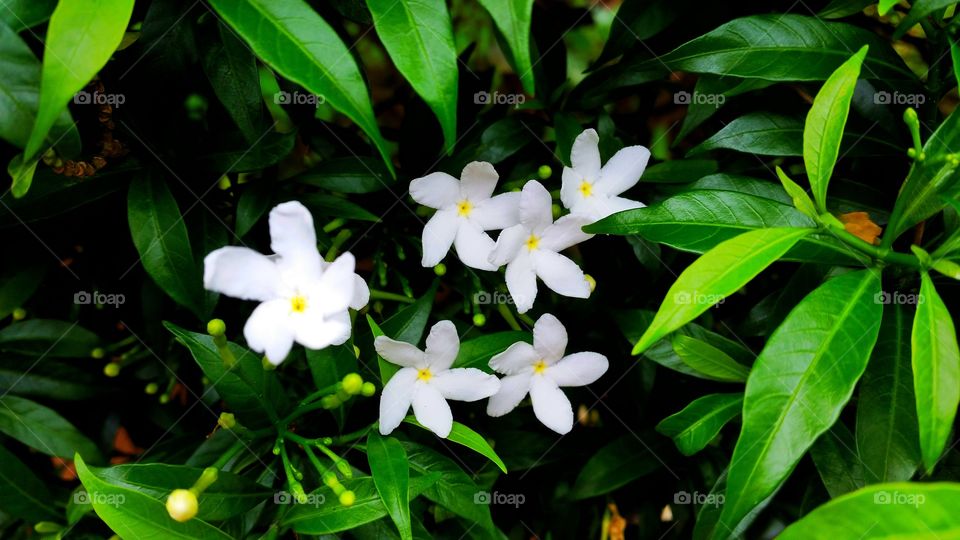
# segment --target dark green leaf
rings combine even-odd
[[[344,193],[371,193],[390,186],[392,180],[388,171],[380,160],[363,157],[346,157],[325,160],[309,171],[292,179],[302,183],[316,186],[333,191]]]
[[[439,478],[434,485],[424,492],[425,497],[455,514],[480,525],[483,529],[490,530],[494,528],[489,506],[483,503],[483,491],[454,461],[427,447],[409,442],[402,442],[412,469],[424,475],[438,474]]]
[[[860,457],[857,444],[852,433],[842,422],[837,422],[825,433],[819,437],[810,449],[810,454],[827,490],[831,497],[837,497],[863,487],[865,483],[864,474],[865,467]]]
[[[893,35],[893,39],[899,39],[914,26],[916,25],[928,15],[936,14],[943,15],[944,11],[948,8],[955,5],[956,1],[946,0],[917,0],[912,2],[912,6],[908,14],[897,27]]]
[[[616,13],[603,49],[595,64],[601,65],[615,58],[638,42],[642,42],[660,33],[676,20],[681,15],[686,2],[679,2],[672,0],[655,0],[651,1],[635,0],[625,0],[620,6]]]
[[[87,358],[100,341],[96,335],[75,323],[55,320],[32,319],[12,324],[0,330],[0,350],[10,352],[43,357],[62,357]]]
[[[22,462],[12,453],[0,444],[0,508],[12,517],[24,519],[34,523],[41,521],[55,519],[60,513],[52,504],[53,498],[44,483]]]
[[[714,439],[723,427],[730,421],[740,415],[743,399],[743,393],[731,394],[710,394],[697,399],[682,410],[661,421],[655,428],[658,432],[672,438],[680,452],[687,456],[693,455],[701,450]]]
[[[478,433],[466,426],[458,422],[454,421],[451,431],[447,438],[451,442],[457,443],[473,450],[489,459],[501,469],[505,474],[508,472],[505,465],[501,459],[486,440]],[[427,430],[412,416],[407,416],[403,421]]]
[[[715,160],[697,159],[666,161],[649,166],[642,175],[641,181],[651,183],[682,183],[695,181],[712,174],[718,170],[718,164]]]
[[[203,65],[205,73],[215,93],[249,145],[256,143],[265,135],[268,126],[264,125],[262,111],[263,107],[259,84],[259,76],[255,58],[248,47],[230,30],[223,24],[217,23],[217,33],[211,35],[203,53]]]
[[[48,20],[57,4],[57,0],[4,0],[3,10],[0,10],[0,21],[17,32],[36,26]]]
[[[96,462],[102,461],[103,457],[96,445],[59,414],[55,411],[28,399],[9,395],[0,397],[0,431],[30,447],[44,454],[69,459],[76,453],[84,455],[89,459]]]
[[[371,430],[367,438],[367,455],[374,483],[382,501],[389,515],[397,527],[402,540],[412,540],[412,530],[409,503],[409,467],[404,448],[396,439],[381,436],[376,430]]]
[[[674,141],[674,145],[711,117],[725,104],[727,99],[736,96],[771,86],[774,82],[761,79],[740,79],[733,77],[704,74],[699,77],[693,93],[684,95],[688,107],[681,128]],[[681,94],[677,93],[674,99],[679,102]]]
[[[532,337],[529,332],[513,331],[505,331],[478,337],[461,343],[458,355],[452,367],[477,368],[489,373],[494,373],[489,366],[489,360],[494,356],[502,352],[515,343],[521,341],[532,342]]]
[[[648,443],[633,434],[624,435],[602,448],[590,458],[581,470],[569,496],[575,500],[584,499],[609,493],[635,480],[660,468],[663,464],[658,455],[663,449],[662,438],[654,436],[649,432],[642,433],[652,442]]]
[[[310,209],[313,214],[321,216],[337,217],[347,219],[372,222],[378,222],[380,218],[360,206],[345,199],[333,195],[311,194],[300,196],[300,201]]]

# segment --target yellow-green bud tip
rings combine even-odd
[[[355,395],[360,393],[364,382],[361,376],[356,373],[349,373],[343,378],[342,382],[343,390],[350,395]]]
[[[538,169],[538,175],[540,179],[545,180],[552,176],[552,168],[548,165],[541,165]]]
[[[99,347],[95,348],[91,351],[90,356],[95,359],[101,359],[104,357],[105,353],[104,349]]]
[[[232,429],[236,424],[235,415],[231,413],[221,413],[218,419],[218,425],[225,429]]]
[[[447,268],[444,263],[438,263],[438,264],[433,267],[436,276],[444,276],[447,272]]]
[[[159,389],[159,385],[156,383],[151,382],[146,385],[144,389],[144,392],[149,395],[153,395],[157,393]]]
[[[371,382],[364,382],[361,389],[361,394],[366,397],[372,397],[376,392],[376,386]]]
[[[168,403],[170,400],[170,395],[165,393],[166,394],[162,394],[159,398],[159,403],[164,404]]]
[[[207,327],[207,331],[210,335],[215,337],[222,336],[225,334],[226,329],[224,321],[221,319],[213,319],[208,322]]]
[[[484,326],[486,322],[486,318],[484,314],[480,313],[473,314],[473,324],[478,327]]]
[[[115,377],[119,375],[121,369],[119,364],[111,362],[104,366],[103,371],[104,375],[108,377]]]
[[[45,534],[49,534],[56,533],[62,530],[63,528],[61,525],[54,522],[43,521],[35,524],[34,527],[34,531],[38,533]]]
[[[360,348],[355,345],[354,344],[353,349],[355,357],[359,359],[360,353]]]
[[[346,490],[339,495],[339,501],[342,506],[351,506],[355,503],[356,499],[355,493],[350,490]]]
[[[12,314],[13,319],[16,321],[23,320],[26,316],[27,315],[26,311],[22,308],[15,308]]]
[[[298,483],[291,486],[291,491],[297,503],[304,504],[309,500],[301,484]]]
[[[551,207],[553,219],[557,219],[560,217],[562,210],[559,204],[553,204]]]
[[[587,274],[583,275],[589,286],[591,293],[595,290],[597,284],[595,280],[591,275]]]
[[[903,119],[906,123],[910,124],[918,122],[918,115],[915,109],[911,108],[907,108],[903,114]]]
[[[198,501],[196,495],[191,491],[187,489],[176,489],[167,497],[166,507],[170,517],[179,522],[186,522],[196,516],[198,509]]]

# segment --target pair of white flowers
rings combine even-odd
[[[526,396],[530,396],[535,416],[546,426],[559,434],[566,434],[572,429],[574,418],[572,405],[560,387],[582,386],[593,383],[609,368],[606,356],[592,352],[582,352],[564,356],[568,339],[566,330],[557,318],[550,314],[543,314],[536,322],[533,332],[533,344],[517,342],[490,360],[489,367],[506,376],[501,379],[475,368],[451,368],[459,354],[460,340],[455,327],[451,321],[441,321],[433,326],[426,340],[425,351],[411,344],[382,336],[376,338],[375,347],[379,355],[389,362],[402,367],[386,384],[381,395],[379,429],[384,436],[391,433],[403,420],[411,406],[418,422],[441,437],[448,437],[454,421],[447,400],[474,401],[489,398],[487,413],[495,417],[503,416],[516,408]]]
[[[532,308],[537,294],[537,277],[558,294],[578,298],[588,298],[591,288],[580,268],[572,260],[558,253],[593,236],[583,232],[582,227],[619,211],[643,207],[644,204],[618,196],[638,182],[650,157],[650,151],[640,145],[622,148],[602,167],[598,145],[599,138],[595,130],[587,129],[576,138],[571,151],[571,167],[564,167],[560,195],[561,201],[570,213],[554,221],[551,194],[537,181],[528,181],[520,192],[493,195],[499,177],[491,163],[473,161],[463,169],[459,180],[440,171],[414,180],[410,184],[410,195],[418,203],[437,210],[424,227],[422,238],[423,250],[422,265],[429,268],[438,264],[453,245],[463,264],[476,269],[494,271],[506,264],[506,285],[520,314]],[[486,231],[502,230],[495,243]]]

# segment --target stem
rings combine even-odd
[[[876,246],[867,242],[843,229],[835,226],[828,226],[826,230],[841,240],[848,245],[870,256],[875,259],[883,261],[887,263],[900,265],[918,269],[922,268],[920,261],[915,256],[897,252],[891,250],[882,246]]]
[[[234,444],[215,461],[211,466],[212,468],[221,469],[246,446],[244,444],[241,440],[237,440]]]
[[[338,445],[350,442],[364,437],[379,424],[375,423],[369,426],[353,432],[332,438],[331,445]]]
[[[414,303],[415,299],[403,295],[372,289],[370,291],[370,299],[375,300],[377,299],[382,300],[395,301],[405,303]]]
[[[302,400],[299,405],[301,407],[307,405],[312,402],[327,395],[334,394],[338,390],[341,383],[339,382],[323,388],[312,393]]]
[[[500,303],[496,306],[498,311],[507,323],[512,329],[516,331],[520,331],[521,327],[512,313],[508,307],[504,303]]]

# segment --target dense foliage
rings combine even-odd
[[[960,536],[960,459],[954,429],[960,396],[960,361],[955,324],[960,273],[960,37],[956,3],[936,0],[719,3],[682,0],[0,0],[0,147],[11,181],[0,202],[5,254],[0,265],[0,527],[8,538],[699,538],[944,538]]]

